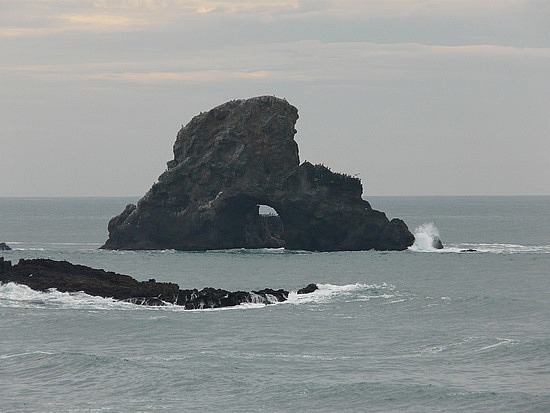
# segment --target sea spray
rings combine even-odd
[[[414,232],[415,240],[414,244],[408,248],[413,251],[435,251],[442,248],[438,248],[436,243],[440,242],[439,231],[435,225],[431,223],[425,223],[416,228]]]

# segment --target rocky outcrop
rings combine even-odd
[[[436,249],[443,249],[444,247],[444,246],[441,240],[438,236],[434,236],[432,242],[432,247]]]
[[[245,248],[283,247],[294,250],[328,251],[347,250],[404,250],[414,242],[414,238],[403,221],[396,219],[389,221],[384,213],[372,209],[369,203],[361,198],[363,189],[360,179],[331,171],[326,167],[305,162],[300,165],[297,144],[294,139],[298,110],[285,100],[269,96],[264,96],[243,100],[231,101],[195,117],[179,131],[173,150],[175,158],[167,163],[167,169],[137,205],[128,205],[124,211],[108,223],[109,237],[102,249],[160,249],[199,250]],[[278,217],[267,219],[259,214],[259,205],[269,205],[277,211]]]
[[[177,284],[169,283],[158,283],[154,280],[140,282],[129,276],[69,263],[65,261],[56,261],[48,259],[21,259],[18,264],[12,266],[10,262],[2,259],[3,263],[1,267],[0,278],[1,283],[12,282],[25,285],[37,291],[46,291],[52,287],[62,292],[73,292],[82,291],[90,295],[113,298],[119,300],[129,300],[145,298],[144,303],[148,303],[148,299],[159,300],[172,303],[178,300],[179,288]]]
[[[12,248],[4,242],[1,242],[0,245],[0,250],[5,251],[12,250]]]
[[[173,304],[182,306],[186,309],[203,309],[227,307],[248,303],[269,304],[286,301],[290,292],[283,290],[266,289],[249,292],[242,291],[232,292],[221,289],[205,288],[201,290],[193,289],[180,289],[176,283],[158,282],[153,279],[140,282],[129,276],[69,263],[65,261],[56,261],[48,259],[21,259],[18,264],[14,265],[0,257],[0,284],[11,282],[25,285],[37,291],[45,291],[54,288],[61,292],[85,292],[86,294],[126,301],[136,304],[158,306]]]
[[[297,294],[301,295],[302,294],[308,294],[318,290],[318,286],[316,284],[312,283],[310,284],[309,284],[305,287],[297,291]]]

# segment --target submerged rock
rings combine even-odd
[[[129,276],[69,263],[65,261],[56,261],[48,259],[21,259],[18,264],[14,265],[0,257],[0,284],[10,282],[25,285],[37,291],[45,291],[54,288],[61,292],[77,292],[81,291],[91,295],[120,300],[141,305],[160,306],[168,304],[180,305],[187,309],[202,309],[228,307],[248,303],[270,304],[287,300],[289,292],[281,289],[277,290],[269,289],[249,292],[241,291],[233,292],[208,287],[201,290],[193,289],[181,290],[177,284],[166,282],[158,282],[153,279],[140,282]]]
[[[297,144],[294,139],[298,110],[285,100],[269,96],[230,101],[194,118],[179,131],[173,150],[175,158],[167,163],[168,168],[137,205],[128,205],[124,211],[108,223],[109,237],[102,248],[131,250],[144,249],[209,250],[214,249],[283,247],[294,250],[332,251],[341,250],[403,250],[414,243],[414,238],[403,221],[398,219],[388,220],[384,213],[371,208],[370,204],[361,198],[363,189],[360,179],[343,174],[331,172],[327,167],[306,162],[300,164]],[[278,216],[266,218],[259,215],[259,205],[267,205],[277,210]]]

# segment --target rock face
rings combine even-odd
[[[91,295],[117,299],[141,305],[160,306],[168,304],[173,304],[183,306],[187,309],[202,309],[228,307],[248,303],[270,304],[287,300],[289,292],[281,289],[277,290],[269,289],[249,292],[241,291],[233,292],[208,287],[201,290],[193,289],[182,290],[176,283],[157,282],[153,279],[146,281],[140,282],[129,276],[69,263],[65,261],[56,261],[48,259],[21,259],[18,264],[14,265],[0,257],[0,284],[11,282],[25,285],[37,291],[47,291],[50,287],[62,292],[77,292],[81,291]]]
[[[161,249],[194,250],[279,247],[296,250],[328,251],[345,250],[402,250],[413,244],[414,238],[403,221],[396,219],[389,221],[384,213],[372,209],[369,203],[361,198],[362,186],[359,179],[344,174],[334,173],[324,166],[305,162],[300,165],[294,127],[298,117],[297,109],[285,100],[269,96],[264,96],[243,100],[230,101],[194,118],[179,131],[173,150],[175,158],[167,163],[168,168],[137,205],[128,205],[124,211],[109,222],[109,238],[102,249]],[[259,214],[259,205],[267,205],[277,210],[278,216],[269,219]]]

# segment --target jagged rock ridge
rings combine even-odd
[[[159,306],[170,304],[182,306],[186,309],[203,309],[229,307],[247,303],[270,304],[286,301],[290,292],[281,289],[276,290],[267,288],[262,290],[249,292],[245,291],[230,292],[226,290],[207,287],[200,290],[194,289],[180,289],[176,283],[158,282],[154,279],[140,282],[130,276],[70,263],[66,261],[57,261],[49,259],[22,259],[15,265],[0,256],[0,284],[10,282],[25,285],[32,289],[39,291],[47,291],[54,288],[61,292],[84,292],[89,295],[99,296],[128,302],[140,305]],[[311,284],[297,293],[306,294],[315,291],[317,285]]]
[[[298,110],[284,99],[268,96],[230,101],[195,117],[179,131],[173,148],[174,159],[167,163],[168,168],[137,205],[128,205],[124,211],[109,222],[109,238],[102,249],[157,249],[200,250],[242,248],[284,247],[290,249],[321,251],[352,250],[404,250],[414,242],[414,238],[403,221],[396,219],[389,221],[384,213],[372,209],[369,203],[361,198],[363,189],[360,180],[351,176],[332,172],[326,167],[305,162],[300,165],[297,144],[294,139]],[[279,217],[267,218],[260,215],[258,205],[268,205],[277,211]]]

